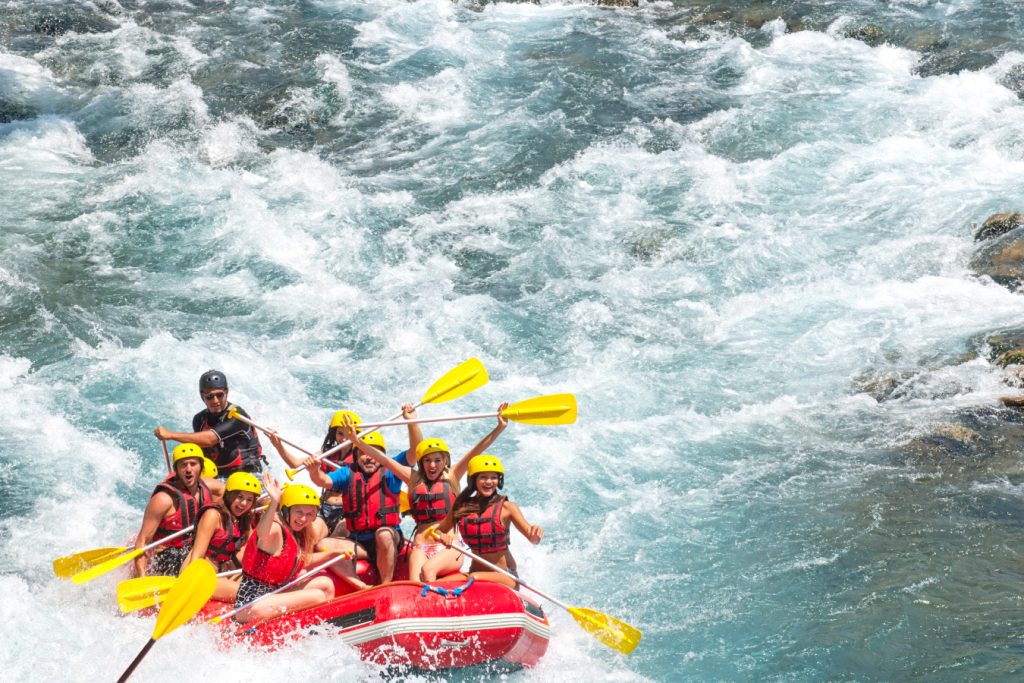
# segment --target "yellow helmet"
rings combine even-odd
[[[361,423],[361,419],[355,412],[348,410],[338,410],[333,416],[330,423],[330,429],[335,429],[343,426],[345,417],[349,417],[352,422],[357,425],[356,429],[357,433],[361,430],[357,427]]]
[[[284,490],[281,495],[280,505],[283,508],[291,507],[297,505],[310,505],[320,507],[320,496],[316,491],[308,486],[301,484],[290,484]]]
[[[262,492],[262,487],[259,479],[252,474],[247,472],[235,472],[226,479],[225,491],[238,491],[249,492],[259,496]]]
[[[468,465],[467,476],[473,476],[482,472],[493,472],[504,475],[504,470],[501,461],[494,456],[487,454],[481,454],[472,458]]]
[[[422,441],[417,445],[415,454],[417,463],[424,457],[429,454],[440,452],[450,453],[449,449],[447,445],[443,440],[436,438],[431,438]]]
[[[181,460],[192,458],[198,458],[206,460],[205,455],[202,450],[198,445],[190,443],[182,443],[174,448],[172,458],[175,465]]]
[[[203,467],[201,476],[208,478],[216,478],[218,475],[218,467],[211,459],[203,457]]]
[[[385,441],[383,435],[378,431],[374,431],[360,436],[360,439],[364,444],[378,447],[383,450],[386,450]]]

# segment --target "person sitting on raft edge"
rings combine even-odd
[[[202,448],[205,455],[217,465],[220,477],[225,478],[238,471],[259,474],[265,461],[259,440],[253,428],[239,420],[227,417],[231,410],[237,410],[239,414],[248,417],[246,411],[228,401],[228,383],[225,374],[217,370],[209,370],[201,375],[199,382],[199,393],[206,407],[194,416],[192,422],[193,432],[176,432],[159,425],[154,430],[154,435],[162,441],[172,441],[195,444]]]
[[[449,448],[445,442],[438,438],[419,439],[415,449],[416,464],[414,468],[388,458],[365,446],[360,440],[357,432],[347,433],[347,437],[362,451],[371,454],[381,466],[386,468],[402,480],[408,488],[410,512],[416,523],[409,558],[409,579],[429,583],[441,576],[458,572],[462,566],[463,554],[456,548],[448,548],[434,539],[426,537],[426,530],[446,517],[460,490],[460,481],[467,471],[469,461],[492,445],[508,425],[508,420],[500,415],[510,404],[502,403],[498,408],[498,424],[472,448],[456,462],[452,463]],[[403,406],[404,419],[411,420],[417,417],[412,405]]]
[[[194,560],[205,557],[221,572],[239,569],[247,540],[255,524],[253,508],[262,491],[260,480],[250,473],[236,472],[227,479],[222,501],[218,504],[212,504],[200,509],[199,520],[194,534],[191,552],[182,564],[182,570]],[[213,599],[227,602],[234,600],[239,584],[240,576],[217,578]]]
[[[400,504],[401,480],[378,463],[374,456],[366,452],[370,448],[378,448],[382,458],[386,447],[383,436],[378,430],[362,437],[351,465],[326,473],[321,470],[319,462],[311,456],[305,463],[307,471],[314,484],[343,493],[343,505],[350,541],[333,538],[323,540],[323,546],[351,551],[354,555],[352,565],[345,563],[341,570],[352,584],[360,588],[368,587],[355,575],[355,559],[367,559],[377,567],[380,585],[392,582],[399,551],[404,541],[400,526]],[[346,416],[344,429],[348,438],[355,435],[355,424]]]
[[[473,553],[518,577],[515,560],[509,549],[510,539],[509,522],[533,544],[538,544],[544,536],[541,526],[530,525],[517,505],[497,492],[504,486],[504,469],[500,459],[488,454],[480,454],[469,461],[467,486],[457,497],[445,519],[426,532],[428,536],[437,535],[450,547],[455,541],[453,529],[457,526],[463,540]],[[502,573],[491,571],[474,559],[469,571],[471,576],[500,583],[511,588],[518,588],[517,582]]]
[[[263,487],[270,499],[267,508],[246,544],[242,560],[243,575],[235,598],[236,607],[248,605],[261,598],[258,602],[235,615],[235,620],[242,624],[316,606],[330,601],[334,596],[334,583],[329,576],[315,575],[308,580],[288,590],[272,595],[266,595],[299,576],[305,566],[317,566],[342,553],[338,551],[315,552],[316,540],[311,524],[317,517],[320,498],[314,489],[301,484],[290,484],[283,489],[268,471],[263,476]],[[329,569],[336,570],[336,564]]]
[[[201,476],[207,460],[198,446],[194,444],[180,444],[173,450],[173,472],[156,486],[145,509],[141,527],[135,541],[135,547],[140,548],[198,523],[201,509],[220,500],[224,491],[224,484],[214,479],[205,479]],[[192,534],[170,540],[162,549],[140,555],[134,562],[134,574],[139,577],[146,575],[148,569],[151,574],[177,576],[183,562],[188,555],[191,544],[185,540],[194,537],[194,530]]]

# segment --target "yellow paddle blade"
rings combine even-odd
[[[158,639],[174,630],[189,620],[208,602],[216,587],[216,569],[207,561],[203,559],[190,563],[182,572],[175,583],[168,592],[158,615],[153,635],[154,640]]]
[[[82,584],[121,566],[135,559],[144,552],[140,550],[134,550],[120,555],[115,556],[73,576],[72,581],[76,584]]]
[[[119,583],[117,587],[117,597],[118,605],[122,612],[129,612],[156,605],[162,600],[177,581],[176,577],[168,576],[150,576],[126,580]]]
[[[54,574],[59,578],[68,578],[93,566],[126,551],[126,547],[107,547],[89,550],[55,559],[53,563]]]
[[[576,421],[577,413],[577,404],[574,394],[565,393],[552,395],[539,396],[512,404],[502,412],[502,416],[512,421],[537,425],[551,425],[570,424]]]
[[[568,611],[582,628],[593,634],[601,643],[623,654],[628,654],[636,648],[642,637],[642,632],[630,625],[606,614],[591,609],[576,607],[569,607]]]
[[[485,368],[479,359],[471,358],[449,371],[432,385],[423,396],[422,404],[446,402],[463,396],[486,384],[489,379]]]

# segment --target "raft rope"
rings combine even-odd
[[[470,577],[464,585],[451,589],[446,589],[442,587],[425,584],[420,594],[424,598],[428,592],[433,591],[445,597],[460,597],[462,593],[474,583],[476,577]]]

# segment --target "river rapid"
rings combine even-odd
[[[258,421],[315,450],[332,411],[347,406],[367,418],[390,416],[449,368],[474,355],[486,363],[492,382],[456,403],[421,409],[424,416],[493,410],[499,402],[566,390],[579,397],[579,423],[562,427],[511,426],[490,451],[505,460],[506,490],[547,533],[540,546],[512,540],[523,578],[571,604],[607,612],[644,630],[643,642],[629,658],[606,649],[553,606],[551,647],[538,667],[501,676],[508,681],[1018,680],[1024,667],[1024,477],[1019,466],[914,458],[904,447],[961,411],[989,408],[1013,389],[1013,374],[982,356],[957,362],[977,337],[1020,322],[1021,296],[972,271],[972,226],[994,212],[1019,209],[1024,172],[1024,14],[1010,1],[642,2],[639,7],[425,0],[0,2],[0,594],[0,667],[6,680],[112,680],[151,635],[151,621],[118,617],[112,596],[118,575],[75,586],[52,577],[53,557],[122,542],[136,531],[150,491],[166,470],[154,425],[184,430],[200,406],[195,379],[211,366],[228,374],[234,399]],[[323,635],[274,653],[218,647],[203,627],[184,627],[157,643],[132,680],[377,680],[386,675]],[[463,452],[493,426],[488,420],[429,429]],[[492,673],[474,670],[406,676],[411,681],[488,681]],[[912,377],[883,401],[863,378]]]

